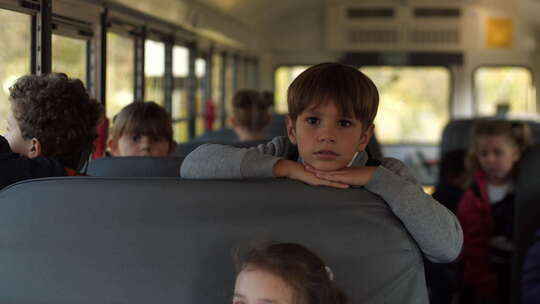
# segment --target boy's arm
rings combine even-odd
[[[348,188],[348,185],[337,182],[328,181],[317,177],[312,173],[305,170],[304,166],[296,162],[298,155],[296,146],[291,143],[287,137],[276,137],[271,142],[252,148],[239,148],[230,146],[214,144],[206,144],[197,148],[184,159],[180,171],[181,177],[195,179],[230,179],[283,177],[304,182],[305,183],[316,186],[326,186],[340,188]]]
[[[407,167],[397,159],[385,158],[382,163],[375,171],[365,186],[367,190],[378,195],[385,200],[395,214],[402,222],[419,246],[422,251],[430,261],[438,263],[446,263],[455,260],[460,253],[463,243],[463,233],[459,222],[454,214],[430,196],[424,192],[421,186]]]
[[[273,177],[273,170],[274,166],[278,160],[290,157],[296,153],[296,147],[285,137],[276,137],[270,142],[251,148],[239,148],[231,146],[215,144],[205,144],[198,147],[194,151],[187,155],[182,164],[180,171],[181,177],[195,179],[217,179],[266,178]]]

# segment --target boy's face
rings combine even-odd
[[[304,162],[321,171],[331,171],[345,168],[351,161],[356,153],[364,150],[372,134],[372,127],[365,128],[362,122],[355,118],[342,116],[339,110],[334,103],[330,101],[315,107],[308,108],[299,115],[294,123],[289,118],[288,123],[288,133],[290,140],[298,146],[299,153]]]
[[[14,116],[13,109],[11,108],[8,113],[7,118],[7,127],[5,137],[9,144],[11,150],[16,153],[30,157],[32,146],[32,139],[23,139],[21,132],[18,122]]]
[[[113,156],[146,156],[161,157],[168,156],[173,150],[173,144],[163,137],[154,137],[138,134],[134,134],[124,133],[120,138],[109,140],[109,147]]]

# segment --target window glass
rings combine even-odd
[[[133,101],[134,95],[134,40],[111,32],[107,33],[107,72],[106,109],[107,117],[111,119],[125,106]]]
[[[171,113],[173,120],[183,119],[188,117],[188,99],[186,86],[189,67],[189,52],[188,48],[180,46],[173,46],[173,70],[174,84],[172,106],[172,113]],[[174,137],[177,142],[183,142],[188,140],[188,125],[186,121],[172,123],[173,125]]]
[[[248,86],[246,86],[245,67],[245,61],[241,58],[240,58],[236,61],[237,63],[237,67],[236,71],[237,75],[237,89],[244,89]]]
[[[10,104],[8,100],[9,92],[9,87],[14,83],[17,78],[30,73],[30,69],[31,55],[30,51],[31,39],[31,16],[7,10],[0,9],[0,19],[4,25],[10,24],[8,26],[0,26],[0,41],[9,42],[9,47],[4,47],[0,48],[0,63],[1,61],[0,76],[1,89],[0,92],[0,134],[4,134],[6,127],[6,119]]]
[[[196,120],[196,135],[199,135],[205,132],[205,111],[207,110],[205,106],[206,101],[204,96],[206,71],[206,60],[202,58],[197,58],[195,62],[195,71],[197,87],[196,90],[197,117],[202,117],[203,119]]]
[[[433,144],[439,141],[442,131],[449,118],[449,105],[451,76],[447,68],[441,67],[407,67],[378,66],[374,67],[364,67],[360,70],[373,80],[378,89],[380,97],[379,108],[375,122],[377,139],[382,143],[388,144],[409,143],[420,143]]]
[[[247,59],[246,58],[243,62],[243,67],[242,69],[244,77],[244,88],[249,89],[253,88],[253,76],[250,71],[251,62]]]
[[[221,102],[221,94],[222,96],[221,88],[222,78],[221,80],[222,61],[222,57],[220,53],[215,53],[212,57],[212,101],[214,105],[215,109],[215,118],[213,126],[213,129],[221,129],[221,106],[220,108]]]
[[[505,112],[513,114],[537,113],[535,96],[532,81],[532,76],[531,71],[524,67],[480,67],[475,72],[474,77],[478,114],[483,115],[492,115]]]
[[[225,106],[226,104],[225,112],[228,113],[231,109],[232,98],[235,91],[233,77],[233,66],[235,61],[231,55],[226,55],[227,57],[226,61],[225,80]]]
[[[283,114],[288,113],[287,98],[287,90],[289,86],[296,77],[310,66],[306,66],[302,65],[300,66],[284,66],[277,68],[274,74],[274,79],[275,83],[274,92],[275,112]]]
[[[151,40],[146,40],[145,43],[145,101],[153,101],[163,106],[164,104],[164,79],[165,57],[165,47],[164,43]]]
[[[252,89],[256,89],[258,84],[257,83],[258,76],[257,73],[258,71],[256,61],[252,60],[248,60],[246,63],[246,70],[245,68],[246,73],[248,88]]]
[[[53,34],[52,37],[52,72],[59,72],[67,74],[71,78],[77,78],[86,83],[86,49],[87,41]]]

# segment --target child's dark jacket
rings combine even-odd
[[[35,178],[72,175],[73,170],[67,169],[58,161],[47,157],[39,157],[31,159],[12,152],[6,139],[2,136],[0,136],[0,189],[19,181]]]

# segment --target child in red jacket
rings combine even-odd
[[[468,166],[471,173],[471,184],[461,199],[458,205],[458,216],[464,232],[464,248],[462,254],[465,289],[478,303],[507,303],[509,299],[509,293],[511,257],[513,249],[514,201],[513,185],[516,165],[531,140],[530,130],[525,123],[496,120],[484,120],[478,122],[473,129],[473,138],[468,157]]]

